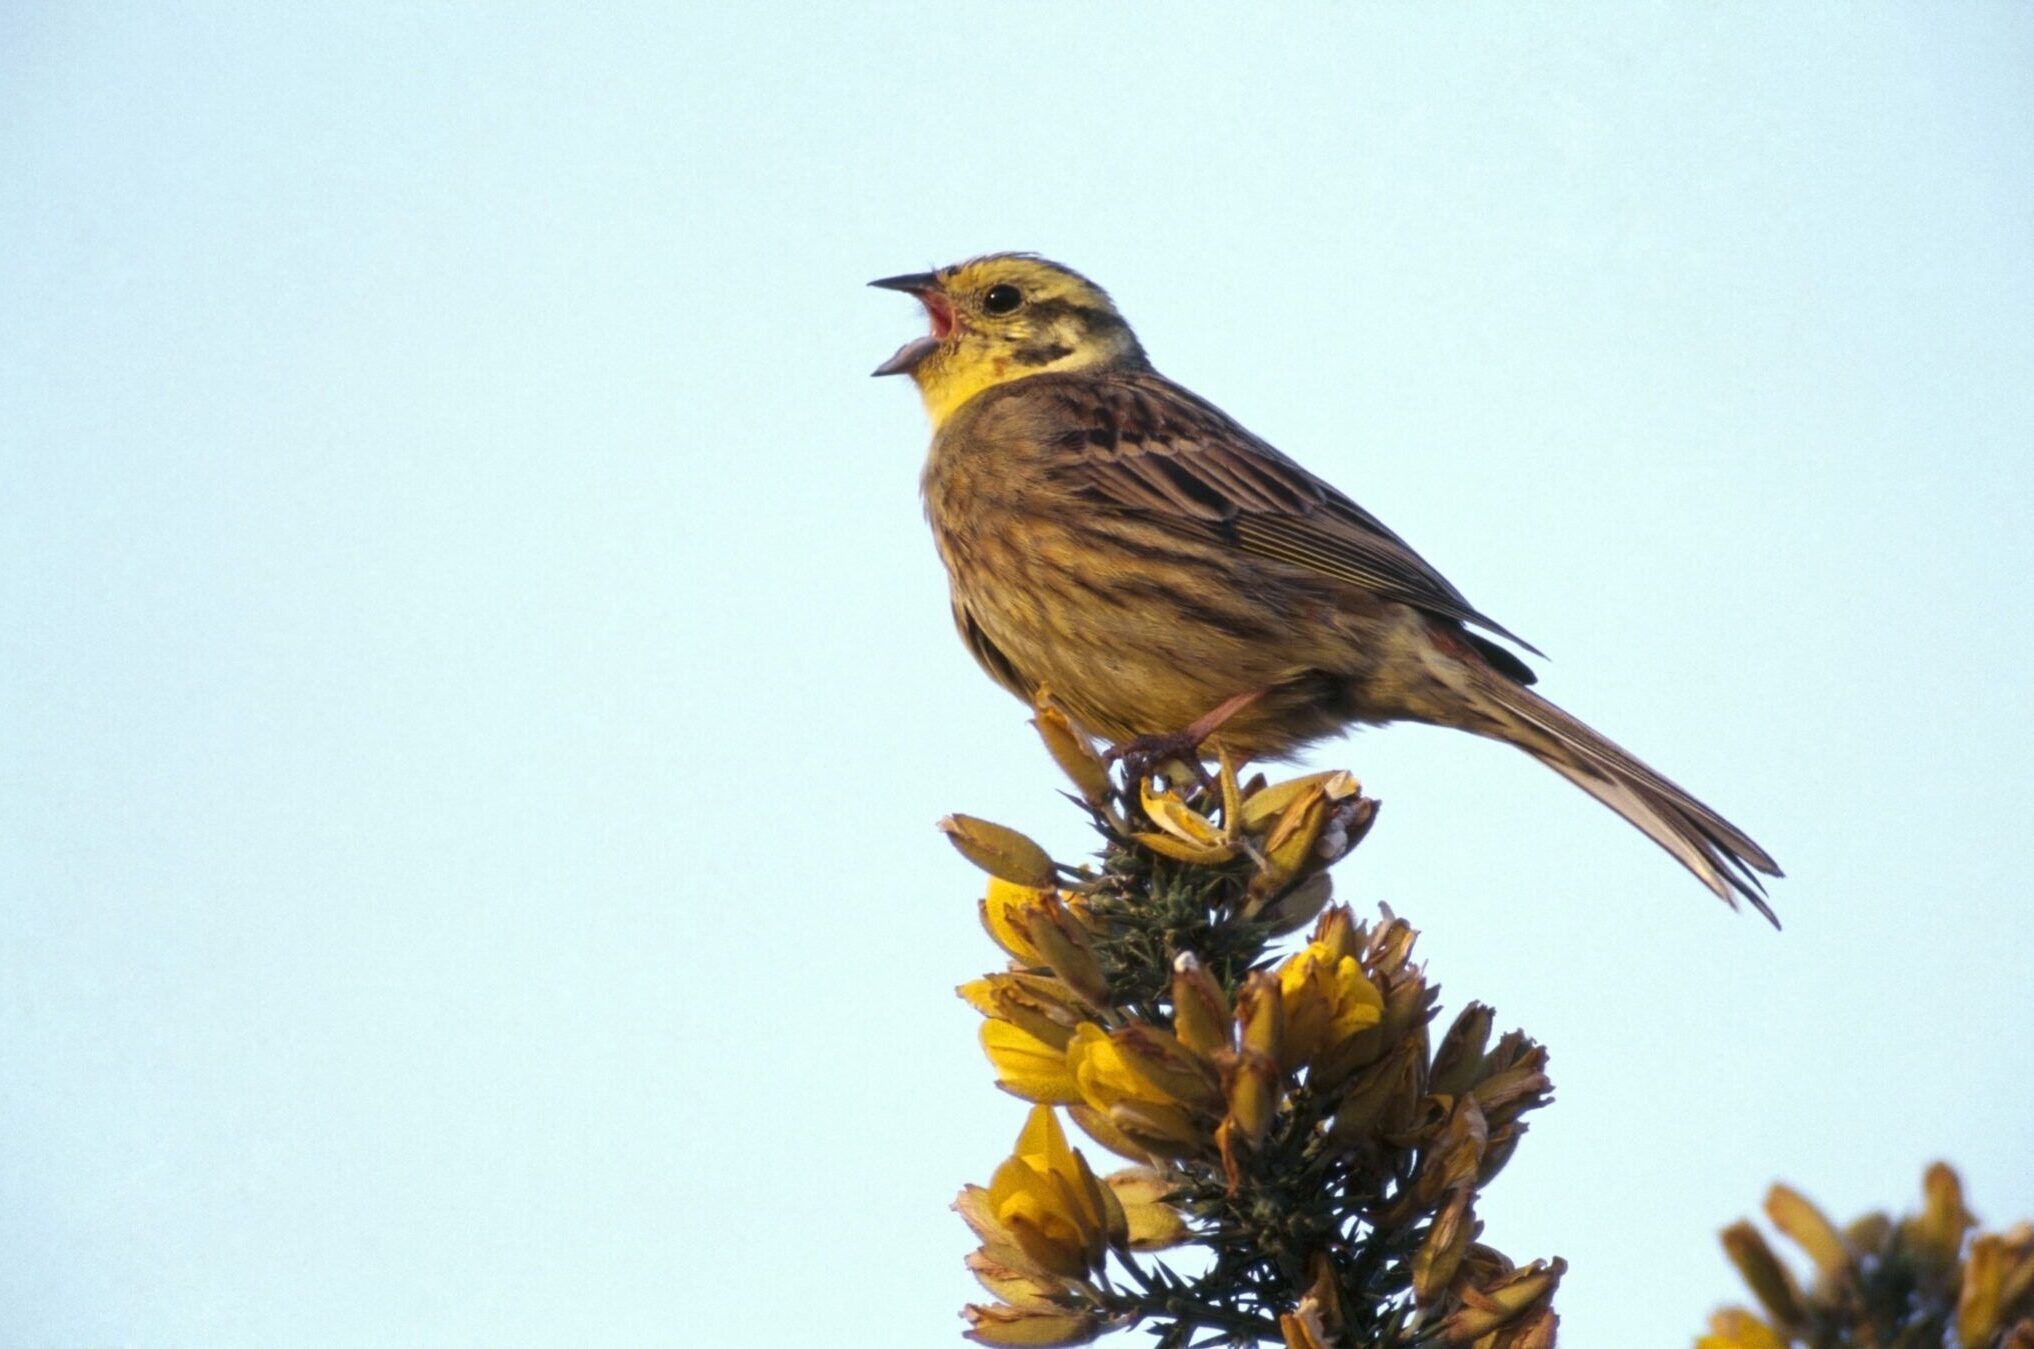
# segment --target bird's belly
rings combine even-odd
[[[1235,557],[1186,549],[1158,556],[1102,546],[1095,539],[1032,533],[1021,548],[986,549],[952,572],[957,610],[968,614],[1029,692],[1048,691],[1088,732],[1112,741],[1181,730],[1237,693],[1269,690],[1260,701],[1225,725],[1220,738],[1239,754],[1252,758],[1279,757],[1333,732],[1360,714],[1348,706],[1348,689],[1366,662],[1350,640],[1344,605],[1316,584],[1238,565]]]

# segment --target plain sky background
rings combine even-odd
[[[1785,1176],[1841,1214],[1914,1203],[1923,1164],[1952,1158],[1986,1219],[2034,1216],[2034,827],[2034,547],[2034,11],[2020,5],[230,6],[11,4],[0,25],[0,1342],[15,1346],[952,1344],[969,1240],[947,1202],[1006,1153],[1023,1108],[994,1090],[952,986],[995,963],[972,913],[980,879],[930,827],[956,808],[1020,825],[1071,857],[1087,842],[1018,706],[962,654],[915,494],[927,430],[910,387],[865,376],[923,320],[864,280],[997,248],[1039,249],[1111,286],[1159,364],[1325,474],[1406,535],[1481,607],[1549,651],[1542,689],[1709,798],[1781,858],[1783,934],[1726,911],[1633,830],[1524,757],[1460,735],[1400,727],[1321,748],[1387,803],[1377,832],[1339,872],[1343,897],[1412,917],[1449,1011],[1476,996],[1550,1044],[1558,1095],[1487,1200],[1487,1239],[1517,1258],[1565,1254],[1565,1343],[1682,1345],[1737,1287],[1713,1235]]]

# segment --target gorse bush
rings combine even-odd
[[[1524,1116],[1549,1101],[1546,1050],[1516,1030],[1495,1039],[1492,1009],[1470,1002],[1434,1042],[1437,991],[1413,957],[1416,931],[1387,910],[1373,923],[1332,902],[1328,869],[1361,841],[1378,809],[1346,772],[1243,782],[1226,758],[1213,781],[1186,764],[1118,785],[1104,762],[1048,702],[1036,722],[1102,840],[1092,862],[1065,868],[1018,832],[959,815],[941,823],[956,846],[991,875],[980,916],[1009,963],[959,990],[984,1017],[981,1040],[1000,1087],[1033,1104],[1010,1155],[955,1203],[981,1243],[967,1263],[994,1300],[966,1308],[970,1338],[994,1345],[1073,1345],[1141,1325],[1166,1349],[1197,1345],[1544,1347],[1553,1344],[1559,1259],[1520,1266],[1481,1240],[1476,1198],[1501,1170],[1525,1131]],[[1068,1138],[1061,1113],[1094,1144],[1131,1164],[1103,1175]]]

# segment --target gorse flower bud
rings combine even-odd
[[[1234,1151],[1235,1147],[1254,1148],[1262,1142],[1276,1116],[1283,1080],[1281,1061],[1285,1054],[1284,1005],[1275,982],[1261,971],[1248,974],[1237,994],[1238,1047],[1229,1058],[1225,1078],[1226,1115],[1222,1125],[1220,1141],[1231,1193],[1241,1181]]]
[[[1230,1048],[1233,1036],[1232,1013],[1229,1001],[1222,988],[1189,951],[1179,955],[1174,962],[1171,988],[1174,1028],[1181,1042],[1199,1054],[1210,1058]]]
[[[1042,692],[1038,702],[1038,713],[1033,723],[1051,756],[1075,786],[1083,800],[1097,809],[1106,809],[1110,804],[1113,786],[1106,763],[1074,729],[1065,712],[1052,702],[1049,692]]]
[[[1803,1325],[1804,1317],[1800,1291],[1793,1277],[1778,1260],[1757,1229],[1747,1222],[1739,1222],[1725,1229],[1721,1237],[1726,1253],[1769,1316],[1784,1328]]]
[[[954,814],[941,819],[938,826],[961,854],[989,874],[1020,886],[1044,888],[1055,884],[1056,873],[1049,855],[1037,844],[1026,836],[1007,827],[966,815]]]

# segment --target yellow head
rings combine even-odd
[[[870,284],[913,294],[925,305],[932,332],[907,344],[874,372],[877,376],[908,373],[916,383],[935,426],[977,394],[996,385],[1037,374],[1111,366],[1143,369],[1147,362],[1134,334],[1102,289],[1068,267],[1028,254],[993,254],[931,272],[885,278]]]

